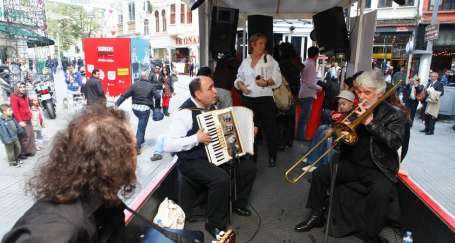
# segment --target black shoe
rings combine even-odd
[[[12,162],[8,164],[10,165],[8,166],[19,168],[17,167],[21,167],[21,164],[19,164],[16,162]]]
[[[423,129],[418,132],[427,133],[428,131],[429,130]]]
[[[28,157],[22,154],[17,157],[19,160],[24,160],[28,158]]]
[[[238,215],[241,216],[249,216],[251,215],[251,211],[249,209],[245,208],[240,208],[240,207],[238,208],[233,208],[233,212]]]
[[[276,167],[276,157],[270,157],[269,160],[269,167]]]
[[[434,133],[435,132],[431,132],[429,131],[424,134],[429,135],[433,135]]]
[[[164,157],[160,154],[154,154],[150,159],[151,161],[155,161],[160,160]]]
[[[206,223],[205,226],[206,231],[215,239],[216,239],[216,237],[222,230],[223,232],[223,230],[216,227],[208,223]]]
[[[311,215],[311,216],[302,222],[296,225],[294,229],[298,232],[305,232],[310,230],[313,228],[318,227],[322,227],[324,224],[324,220],[322,214],[321,216],[315,215]]]

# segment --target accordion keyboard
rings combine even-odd
[[[213,114],[203,114],[200,120],[201,126],[206,132],[208,132],[211,138],[211,142],[206,147],[206,148],[210,162],[217,166],[229,161],[231,159],[229,154],[227,150],[227,146],[225,138],[223,132],[223,130],[220,123],[215,119]]]

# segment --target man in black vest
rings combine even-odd
[[[204,145],[210,143],[211,140],[209,134],[199,128],[196,116],[202,112],[207,111],[215,104],[217,97],[217,92],[214,85],[214,81],[209,77],[203,76],[199,76],[190,82],[189,87],[191,97],[182,104],[179,111],[172,115],[172,121],[167,136],[165,136],[163,145],[164,151],[177,153],[178,157],[178,163],[177,167],[183,175],[192,180],[197,184],[208,189],[208,202],[207,211],[208,221],[205,226],[206,230],[214,237],[222,230],[225,230],[227,225],[229,188],[230,179],[228,173],[222,168],[209,163]],[[246,160],[242,160],[239,164],[238,168],[237,191],[237,200],[233,202],[233,212],[242,216],[248,216],[252,213],[246,208],[255,177],[256,173],[256,169],[254,164]]]

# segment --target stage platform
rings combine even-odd
[[[412,129],[411,136],[410,150],[402,166],[410,175],[402,176],[398,186],[402,203],[403,220],[404,228],[412,231],[415,235],[414,242],[455,242],[455,224],[454,218],[455,208],[455,177],[448,176],[455,174],[455,158],[450,149],[455,146],[455,133],[448,123],[438,123],[435,136],[428,136],[418,132],[422,127],[418,120]],[[251,205],[257,211],[250,217],[241,217],[234,214],[232,218],[232,226],[237,233],[237,242],[248,242],[254,236],[253,242],[323,242],[323,229],[319,228],[305,233],[298,233],[293,230],[294,225],[303,220],[309,211],[304,208],[310,184],[306,181],[296,185],[289,184],[283,179],[284,172],[293,161],[298,158],[307,147],[306,144],[296,142],[292,148],[280,153],[278,157],[278,167],[268,169],[265,157],[259,156],[257,179],[255,183],[251,197]],[[148,163],[143,175],[147,176],[148,180],[141,179],[142,175],[138,175],[142,184],[134,196],[127,200],[128,204],[150,218],[154,215],[157,206],[162,198],[167,193],[176,193],[168,183],[172,184],[175,176],[171,170],[174,163],[170,157],[166,157],[163,161],[158,163],[154,162]],[[204,231],[206,242],[211,242],[211,238],[204,230],[203,222],[186,223],[186,228]],[[354,236],[342,238],[331,238],[330,242],[347,243],[363,242]],[[260,155],[265,153],[261,145]],[[436,232],[440,238],[432,238]],[[128,216],[128,223],[132,218]],[[445,241],[450,238],[454,241]],[[156,195],[150,194],[154,191]]]

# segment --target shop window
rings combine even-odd
[[[192,12],[190,8],[187,8],[187,24],[191,24],[192,22]]]
[[[162,10],[161,14],[162,14],[163,30],[163,32],[166,32],[167,30],[167,25],[166,14],[165,10]]]
[[[135,19],[135,3],[133,2],[129,2],[128,5],[129,21],[134,21]]]
[[[185,22],[185,4],[181,4],[180,15],[180,23],[184,24]]]
[[[439,0],[439,10],[455,10],[455,0]],[[430,3],[429,10],[433,10],[434,2],[434,0],[431,0]]]
[[[176,22],[176,6],[175,4],[171,4],[170,9],[170,24],[175,24]]]
[[[159,24],[160,26],[159,21],[159,13],[157,9],[155,12],[155,22],[156,30],[154,31],[159,32]]]
[[[392,7],[392,4],[393,0],[379,0],[378,3],[378,8],[381,8]]]
[[[149,21],[150,20],[146,19],[144,21],[144,35],[147,36],[150,34],[149,29]]]

